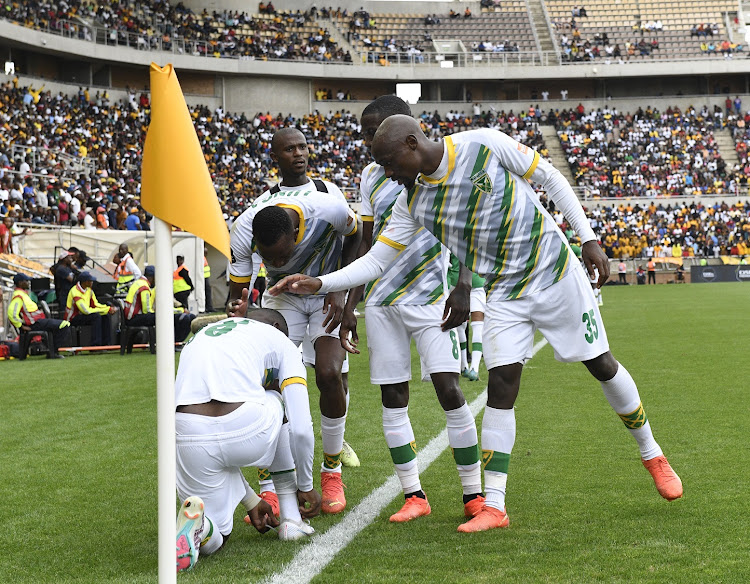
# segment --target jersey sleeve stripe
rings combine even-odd
[[[406,248],[406,245],[396,242],[381,235],[377,237],[377,241],[380,241],[385,244],[397,250],[402,251]]]
[[[230,277],[229,275],[231,281],[237,283],[248,283],[252,280],[252,275],[246,276],[238,276],[230,274]]]
[[[363,222],[374,222],[374,217],[372,216],[366,215],[362,215],[360,216]]]
[[[534,151],[534,157],[531,166],[523,176],[524,179],[528,179],[532,176],[538,165],[540,157],[538,152]]]
[[[301,384],[307,387],[306,380],[301,377],[292,377],[284,380],[280,385],[281,392],[289,385],[294,384]]]

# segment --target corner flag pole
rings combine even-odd
[[[158,583],[169,584],[176,582],[175,550],[176,535],[175,504],[176,452],[175,441],[175,388],[174,315],[172,284],[172,273],[169,268],[172,264],[172,226],[158,218],[154,218],[156,258],[155,264],[158,268],[155,274],[156,289],[155,308],[156,312],[157,422],[158,460]]]
[[[191,116],[172,65],[160,67],[152,62],[150,69],[151,91],[151,119],[143,150],[141,203],[144,209],[154,216],[156,266],[157,391],[158,449],[158,516],[159,584],[176,583],[176,502],[175,495],[176,461],[174,330],[172,279],[172,225],[201,238],[230,258],[229,236],[222,212]]]

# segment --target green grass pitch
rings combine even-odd
[[[548,345],[527,365],[517,406],[517,439],[511,461],[507,504],[512,528],[480,534],[457,534],[456,527],[463,521],[460,488],[450,451],[444,451],[421,477],[433,509],[432,515],[403,525],[390,525],[386,519],[402,505],[399,496],[314,579],[320,583],[629,582],[750,582],[749,436],[750,368],[747,345],[749,288],[741,284],[605,287],[603,316],[614,355],[627,366],[638,385],[656,437],[684,482],[685,498],[670,504],[660,498],[641,463],[635,443],[582,365],[556,363]],[[2,496],[0,583],[144,583],[157,581],[157,494],[155,357],[143,352],[131,355],[80,356],[59,361],[38,358],[0,363],[3,379],[0,424],[0,492]],[[393,472],[382,434],[379,390],[369,384],[366,355],[352,359],[352,398],[346,436],[361,458],[362,468],[344,470],[348,504],[351,509]],[[242,522],[238,511],[232,538],[218,556],[201,558],[195,570],[178,578],[184,583],[261,582],[276,573],[305,543],[281,543],[272,535],[261,536]],[[419,448],[440,432],[446,422],[430,385],[412,382],[410,412]],[[472,401],[487,384],[484,368],[479,382],[461,381],[468,401]],[[339,521],[339,517],[314,518],[313,525],[320,533]],[[317,391],[311,382],[312,410],[317,432]]]

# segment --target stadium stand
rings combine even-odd
[[[0,127],[0,166],[8,170],[0,180],[0,199],[4,199],[2,213],[12,208],[19,219],[40,223],[83,223],[86,206],[96,209],[103,204],[111,226],[122,225],[140,192],[140,155],[149,121],[149,100],[144,93],[139,100],[131,89],[126,100],[111,102],[106,91],[90,95],[87,88],[66,96],[8,82],[0,87],[0,98],[6,107],[6,123]],[[364,151],[357,117],[344,110],[322,114],[317,112],[297,118],[260,112],[253,117],[195,106],[191,111],[211,175],[228,216],[239,213],[276,178],[277,170],[270,160],[270,141],[275,129],[294,124],[309,137],[311,173],[334,182],[355,199],[360,171],[369,160]],[[453,114],[443,117],[438,114],[423,114],[422,120],[425,131],[434,137],[479,127],[498,128],[546,154],[546,148],[538,124],[539,109],[517,113],[488,111],[477,115]],[[71,214],[69,206],[74,195],[82,201],[81,215]],[[87,166],[72,167],[67,160],[88,160]]]
[[[385,13],[373,14],[358,12],[351,15],[331,14],[332,22],[353,46],[363,54],[362,59],[376,61],[382,56],[385,60],[382,65],[395,60],[398,53],[417,62],[424,62],[423,53],[433,53],[436,49],[431,41],[446,40],[461,41],[467,51],[489,53],[537,52],[538,48],[524,0],[510,0],[491,10],[483,9],[480,13],[467,16],[460,14],[452,18],[450,14],[399,14]]]
[[[308,11],[284,11],[256,14],[225,10],[220,12],[204,10],[198,14],[180,3],[174,5],[154,0],[132,1],[99,0],[91,3],[41,2],[8,3],[1,16],[28,27],[109,45],[119,45],[145,50],[175,50],[180,53],[221,58],[297,59],[329,62],[350,60],[351,56],[338,47],[325,28],[320,27]]]
[[[697,203],[673,205],[653,201],[641,204],[632,202],[586,209],[592,226],[601,239],[602,247],[609,258],[614,259],[688,258],[693,257],[718,258],[722,256],[747,256],[750,252],[750,201],[729,204],[717,202],[711,205]],[[572,235],[572,231],[559,212],[555,212],[554,217],[560,228]]]
[[[565,110],[557,116],[556,129],[577,184],[588,189],[592,196],[618,197],[629,196],[688,195],[735,192],[737,185],[732,167],[728,167],[717,146],[713,130],[721,130],[723,123],[723,112],[712,110],[705,106],[698,110],[692,107],[683,112],[676,106],[661,112],[648,106],[633,113],[622,113],[613,108],[605,108],[589,112],[580,107],[573,110]]]
[[[580,62],[596,60],[620,61],[652,59],[698,59],[732,54],[745,50],[741,42],[734,42],[726,25],[737,12],[737,4],[727,0],[690,0],[678,2],[674,0],[626,0],[616,3],[600,0],[586,3],[582,15],[579,7],[566,0],[544,0],[565,62]],[[710,38],[693,34],[698,27],[712,31]],[[728,44],[722,53],[721,45],[725,40]],[[708,44],[713,44],[714,49],[709,51]],[[705,48],[701,46],[706,39]]]

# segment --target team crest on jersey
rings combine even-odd
[[[469,178],[474,185],[479,190],[487,193],[491,193],[493,187],[492,182],[486,170],[485,169],[481,169]]]

